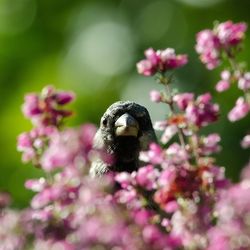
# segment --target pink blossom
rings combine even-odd
[[[126,172],[121,172],[123,173],[119,173],[115,176],[115,180],[121,185],[121,187],[125,189],[130,186],[132,182],[132,178],[130,173]]]
[[[159,53],[152,48],[147,49],[144,53],[145,55],[145,56],[147,59],[148,60],[153,64],[151,65],[156,65],[158,64],[160,60]]]
[[[170,158],[173,163],[179,164],[185,162],[189,157],[189,156],[186,150],[183,148],[177,143],[173,143],[168,147],[166,151],[167,156],[168,160]]]
[[[209,250],[216,249],[249,249],[250,245],[249,236],[249,225],[248,220],[249,216],[250,202],[249,196],[250,186],[249,180],[245,180],[240,183],[236,184],[231,187],[226,191],[222,193],[219,200],[216,205],[216,210],[218,214],[218,221],[217,225],[209,230],[208,236],[209,242]]]
[[[132,205],[134,202],[138,202],[136,201],[137,197],[137,194],[135,190],[136,189],[131,189],[127,190],[118,190],[120,191],[116,192],[115,197],[118,202],[122,204],[128,204]]]
[[[43,190],[45,189],[43,188],[45,188],[47,184],[45,179],[43,178],[41,178],[37,180],[36,179],[34,180],[31,179],[26,181],[25,184],[25,186],[26,188],[31,190],[35,192],[39,192]]]
[[[216,89],[218,92],[222,92],[226,90],[230,87],[230,82],[224,80],[220,80],[216,85]]]
[[[146,76],[150,76],[154,75],[157,71],[157,69],[159,61],[159,56],[158,56],[156,51],[153,50],[155,49],[149,48],[144,52],[146,59],[139,62],[138,62],[136,66],[137,66],[138,73]]]
[[[231,77],[231,75],[230,71],[226,70],[223,70],[220,75],[222,80],[229,81]]]
[[[250,134],[249,134],[245,136],[241,142],[242,149],[243,148],[249,148],[250,146]]]
[[[151,165],[147,165],[147,166],[139,168],[138,172],[137,173],[135,178],[137,183],[141,186],[145,188],[147,190],[151,190],[155,188],[156,188],[156,180],[159,175],[159,171]]]
[[[135,221],[138,225],[146,225],[150,222],[149,221],[153,214],[153,212],[146,209],[139,209],[134,211],[133,212],[133,217]]]
[[[162,95],[159,91],[155,90],[151,90],[153,91],[150,91],[150,99],[152,102],[156,102],[157,103],[162,102],[163,98],[162,100]]]
[[[23,162],[27,162],[32,161],[34,165],[38,165],[40,164],[40,160],[39,158],[40,156],[44,151],[47,146],[50,139],[48,138],[53,135],[52,134],[56,133],[56,127],[52,127],[48,126],[50,127],[41,127],[35,128],[29,132],[25,132],[19,135],[17,139],[17,147],[18,151],[22,152],[22,158]]]
[[[230,111],[228,115],[228,119],[232,122],[234,122],[243,118],[247,115],[250,109],[249,104],[245,101],[243,97],[239,97],[234,108]]]
[[[194,94],[192,93],[181,93],[183,94],[178,94],[173,97],[173,101],[177,104],[178,108],[182,110],[185,110],[189,102],[192,102],[194,98]]]
[[[21,217],[21,213],[17,211],[11,209],[7,209],[3,211],[1,211],[0,218],[0,225],[1,223],[0,230],[0,234],[1,242],[0,249],[3,250],[21,250],[25,249],[25,244],[27,239],[27,235],[23,232],[20,233],[20,229],[21,225],[20,221]]]
[[[57,92],[55,96],[56,102],[60,105],[64,105],[71,102],[75,99],[75,94],[71,92],[66,92],[60,91],[58,92]]]
[[[155,65],[154,65],[148,60],[142,60],[136,64],[138,73],[143,75],[146,76],[151,76],[155,74],[156,73],[156,69]]]
[[[197,43],[195,48],[198,54],[200,54],[200,59],[206,66],[209,70],[216,68],[220,63],[221,56],[223,50],[227,50],[235,46],[241,43],[244,38],[246,29],[247,27],[245,23],[233,23],[230,21],[226,21],[228,22],[221,23],[215,26],[216,27],[212,30],[207,29],[199,32],[196,37],[196,41]]]
[[[156,130],[160,130],[161,131],[165,130],[168,125],[168,121],[166,120],[162,121],[156,121],[154,124],[154,129]]]
[[[176,176],[177,173],[175,172],[177,171],[176,168],[170,166],[170,167],[167,168],[160,173],[160,177],[158,179],[158,185],[161,187],[169,188],[171,183],[175,180]]]
[[[39,102],[39,97],[35,94],[31,93],[33,94],[27,94],[25,97],[25,102],[22,107],[22,110],[24,114],[27,118],[29,118],[33,116],[38,115],[42,113],[42,107],[39,107],[42,105]]]
[[[220,75],[221,76],[221,80],[217,83],[216,88],[216,89],[218,92],[222,92],[226,90],[230,87],[231,75],[230,71],[226,70],[223,70]]]
[[[162,67],[163,67],[162,71],[164,71],[168,69],[172,69],[180,67],[186,64],[187,64],[188,60],[187,55],[177,55],[175,54],[175,50],[171,48],[168,48],[164,50],[158,52],[161,60]]]
[[[172,213],[178,210],[179,208],[179,207],[178,203],[174,200],[169,202],[164,206],[164,210],[168,213]]]
[[[26,149],[32,148],[32,140],[29,133],[25,132],[21,134],[18,137],[17,149],[20,151],[22,151]]]
[[[32,93],[25,96],[25,101],[22,107],[22,111],[27,118],[31,119],[34,125],[48,126],[51,125],[58,126],[62,119],[72,114],[72,112],[68,110],[63,109],[60,107],[74,100],[74,94],[71,92],[67,92],[59,91],[55,90],[52,86],[47,86],[42,90],[41,94]]]
[[[203,30],[196,35],[196,41],[197,43],[195,47],[198,54],[199,52],[201,61],[204,63],[209,70],[216,68],[220,63],[220,48],[221,46],[217,37],[211,30]]]
[[[225,46],[234,46],[240,43],[244,38],[247,27],[246,23],[234,23],[231,21],[227,21],[223,23],[221,23],[215,27],[215,31],[220,41],[220,43],[224,45]]]
[[[155,143],[151,143],[149,147],[149,150],[144,152],[141,152],[139,157],[141,161],[149,162],[153,164],[158,164],[162,163],[162,162],[164,158],[164,154],[162,149],[159,145]]]
[[[199,127],[207,126],[208,124],[213,122],[217,120],[218,118],[219,106],[210,102],[211,100],[211,95],[208,93],[202,95],[197,98],[196,102],[192,103],[191,104],[190,102],[185,111],[186,111],[186,118],[192,123]]]
[[[171,138],[178,132],[178,129],[176,125],[169,125],[165,130],[162,136],[161,137],[161,142],[164,144],[168,143]]]
[[[76,163],[76,159],[78,158],[83,160],[88,161],[90,156],[89,154],[92,149],[93,145],[93,140],[96,129],[94,125],[87,124],[78,129],[67,129],[62,132],[55,133],[51,136],[50,141],[49,147],[47,149],[44,153],[41,159],[41,165],[43,169],[47,171],[51,171],[59,167],[64,167]]]
[[[238,85],[239,89],[246,90],[250,89],[250,72],[246,72],[243,76],[240,77],[238,81]]]
[[[146,58],[137,63],[137,67],[138,73],[147,76],[151,76],[155,74],[157,72],[165,72],[165,71],[173,69],[178,68],[186,64],[188,61],[187,55],[177,55],[175,54],[175,50],[171,48],[168,48],[164,50],[160,50],[156,51],[154,49],[150,48],[144,52]]]
[[[221,139],[219,135],[214,133],[215,134],[211,134],[206,137],[202,138],[202,144],[200,148],[200,153],[204,155],[208,155],[219,152],[221,148],[218,144],[219,143]]]

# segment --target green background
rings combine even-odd
[[[143,58],[143,51],[149,47],[159,48],[174,47],[178,53],[185,53],[189,54],[190,64],[178,70],[176,78],[176,86],[181,91],[193,91],[198,94],[209,91],[214,95],[214,100],[221,105],[221,120],[203,132],[217,132],[221,134],[223,150],[218,157],[218,164],[225,166],[227,175],[234,180],[238,178],[240,170],[248,160],[250,150],[242,150],[239,145],[239,141],[249,128],[249,117],[235,123],[229,123],[226,116],[240,93],[235,86],[223,94],[217,94],[214,90],[214,85],[218,81],[221,68],[208,72],[200,62],[194,50],[195,34],[202,29],[211,28],[215,20],[222,22],[230,19],[235,22],[244,21],[250,24],[250,4],[249,0],[125,0],[87,0],[0,0],[0,101],[1,105],[0,140],[1,158],[0,171],[0,189],[8,191],[13,195],[14,206],[22,207],[27,205],[32,193],[25,190],[23,184],[26,179],[40,176],[41,172],[30,165],[21,163],[21,156],[16,150],[16,138],[21,132],[31,130],[31,123],[23,117],[20,108],[23,101],[23,97],[26,92],[40,91],[43,86],[51,84],[61,89],[72,90],[77,94],[77,100],[71,106],[77,114],[69,121],[68,125],[79,125],[86,122],[93,122],[98,124],[100,116],[111,103],[117,100],[128,99],[136,101],[146,106],[150,111],[153,121],[160,120],[168,113],[165,106],[150,103],[148,93],[150,89],[159,88],[151,78],[146,78],[138,75],[135,66],[136,62]],[[248,30],[244,51],[238,58],[249,63],[250,57],[250,34]]]

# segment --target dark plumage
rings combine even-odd
[[[133,102],[127,101],[120,101],[111,105],[104,114],[101,119],[100,126],[95,136],[94,143],[95,147],[104,150],[113,157],[113,163],[109,165],[100,159],[93,162],[90,171],[90,176],[100,176],[109,171],[115,171],[119,172],[124,171],[131,172],[139,167],[140,163],[138,159],[140,150],[147,150],[150,142],[157,140],[154,132],[149,114],[146,108]]]

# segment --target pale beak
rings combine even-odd
[[[139,125],[135,118],[129,114],[127,113],[126,113],[119,117],[115,123],[115,135],[118,136],[132,136],[137,137],[139,129]]]

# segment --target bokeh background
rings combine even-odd
[[[214,90],[214,85],[218,81],[220,68],[209,73],[199,61],[198,57],[194,50],[195,34],[202,29],[212,27],[214,20],[223,21],[230,19],[235,22],[244,21],[250,25],[250,0],[104,0],[0,0],[0,92],[1,96],[0,123],[0,189],[11,193],[16,207],[25,207],[32,194],[24,189],[24,179],[40,176],[41,171],[28,164],[22,165],[20,153],[16,152],[16,138],[18,134],[31,128],[30,122],[23,118],[20,107],[23,101],[23,97],[26,92],[40,91],[43,86],[51,84],[59,88],[76,92],[78,98],[72,106],[77,114],[69,121],[68,126],[91,122],[98,124],[102,114],[111,103],[118,100],[133,100],[146,106],[149,110],[154,121],[163,119],[167,113],[166,106],[150,103],[148,96],[148,90],[161,88],[152,79],[140,76],[136,73],[135,63],[143,57],[143,51],[149,47],[159,48],[174,47],[178,53],[185,53],[189,55],[190,63],[177,71],[176,84],[180,91],[193,91],[199,94],[210,90],[214,95],[215,100],[221,105],[221,121],[207,129],[203,133],[218,132],[222,135],[223,152],[218,156],[218,164],[225,166],[227,175],[234,180],[238,178],[241,167],[248,162],[249,151],[240,149],[239,141],[249,128],[249,117],[236,123],[229,123],[226,117],[227,113],[233,105],[239,93],[235,87],[225,93],[218,95]],[[238,58],[250,62],[250,31],[248,31],[244,51]]]

